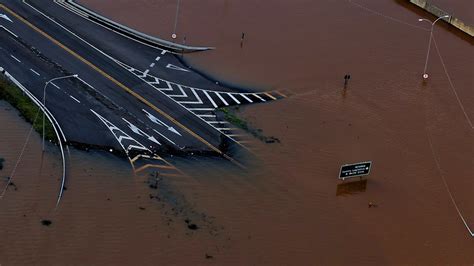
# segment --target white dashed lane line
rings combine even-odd
[[[162,58],[159,56],[157,56],[155,60],[156,61],[158,61]]]
[[[77,102],[78,103],[82,103],[80,101],[71,95],[68,96]]]
[[[152,68],[155,66],[155,63],[151,63],[149,67]]]
[[[10,55],[13,59],[19,63],[21,63],[21,61],[19,59],[12,55]]]
[[[40,76],[40,74],[36,71],[30,68],[30,71],[37,75],[38,76]]]

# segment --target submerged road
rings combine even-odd
[[[222,114],[216,111],[219,107],[266,102],[286,97],[277,91],[256,93],[219,85],[218,81],[209,79],[185,65],[175,51],[157,47],[134,37],[104,26],[66,1],[0,0],[0,68],[5,76],[15,80],[38,100],[43,100],[43,89],[46,83],[46,107],[64,134],[63,144],[86,148],[98,148],[125,155],[135,173],[150,169],[156,170],[163,176],[177,176],[185,174],[165,160],[166,156],[179,155],[206,154],[221,157],[239,167],[245,168],[242,162],[233,157],[237,152],[252,153],[248,144],[249,136],[225,120]],[[66,178],[63,174],[58,204],[64,189]],[[75,76],[49,82],[56,77]]]
[[[173,51],[157,48],[104,27],[64,1],[34,1],[0,0],[0,66],[17,80],[38,98],[42,99],[44,83],[53,78],[75,74],[80,77],[58,80],[47,85],[46,105],[63,129],[69,144],[85,145],[105,148],[124,152],[137,172],[151,167],[161,169],[161,173],[173,175],[178,171],[161,157],[171,154],[202,153],[219,155],[242,167],[241,163],[232,158],[232,150],[248,150],[245,144],[247,137],[216,113],[216,108],[234,105],[264,102],[283,97],[279,92],[255,93],[224,87],[187,67]]]

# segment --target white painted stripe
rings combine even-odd
[[[162,50],[161,55],[164,55],[167,51],[166,50]]]
[[[188,97],[188,96],[183,89],[184,88],[180,85],[179,84],[175,84],[178,88],[180,90],[181,94],[175,95],[169,95],[167,96],[174,97]]]
[[[151,63],[149,67],[152,68],[155,66],[155,63]]]
[[[143,77],[144,77],[148,74],[149,70],[148,68],[147,71],[146,69],[144,73],[143,71]]]
[[[212,108],[188,108],[188,110],[193,111],[213,111],[216,109]]]
[[[216,92],[216,94],[223,103],[227,106],[229,105],[225,100],[220,94]]]
[[[71,98],[76,101],[76,102],[81,103],[80,101],[71,95],[69,95],[70,97]]]
[[[262,102],[266,102],[266,100],[262,98],[262,97],[257,94],[251,94],[261,100]]]
[[[222,131],[226,131],[239,130],[237,128],[215,128]]]
[[[62,89],[57,85],[52,82],[50,84],[60,90]]]
[[[161,58],[162,57],[158,56],[155,58],[155,61],[159,61]]]
[[[219,123],[225,124],[229,124],[229,122],[225,121],[205,121],[211,124],[221,124]]]
[[[19,59],[12,55],[10,55],[13,59],[20,63],[22,62],[19,60]]]
[[[227,93],[227,95],[231,98],[238,104],[240,104],[240,101],[236,99],[238,98],[234,98],[236,97],[231,94],[231,93]]]
[[[207,91],[203,91],[204,93],[208,98],[213,106],[216,108],[218,107],[214,101],[209,95]]]
[[[1,25],[0,24],[0,28],[4,29],[6,31],[10,34],[14,36],[16,38],[18,38],[18,36],[14,33],[5,27]]]
[[[176,145],[174,142],[156,130],[154,128],[153,131],[154,131],[162,137],[174,145]]]
[[[29,70],[31,71],[35,74],[39,76],[40,76],[40,74],[34,70],[32,69]]]
[[[210,118],[215,117],[217,116],[215,115],[209,115],[205,114],[207,115],[197,115],[200,117],[212,117]]]
[[[253,103],[253,101],[244,94],[240,94],[243,98],[247,100],[248,102]]]

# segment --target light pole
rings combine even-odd
[[[431,20],[425,19],[421,19],[423,18],[418,19],[419,22],[425,21],[431,24],[430,36],[429,41],[427,54],[423,73],[423,77],[424,79],[428,79],[429,76],[426,71],[427,71],[427,68],[430,51],[432,39],[434,26],[436,22],[443,18],[447,18],[451,16],[447,15],[446,15],[444,16],[439,17],[433,22],[429,21]]]
[[[179,12],[180,0],[177,0],[176,14],[175,18],[174,27],[172,35],[172,38],[175,39],[177,38],[176,31],[178,19]]]
[[[45,141],[45,121],[46,103],[46,88],[48,84],[54,81],[63,79],[72,78],[76,78],[79,76],[76,74],[74,75],[67,75],[69,76],[58,77],[51,79],[45,83],[43,90],[43,106],[45,109],[43,112],[42,127],[43,131],[42,140],[42,149],[44,153]]]

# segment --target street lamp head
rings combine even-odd
[[[417,20],[420,22],[422,22],[424,20],[420,18],[420,19]]]
[[[447,15],[443,16],[443,18],[449,18],[450,16],[451,15]]]

